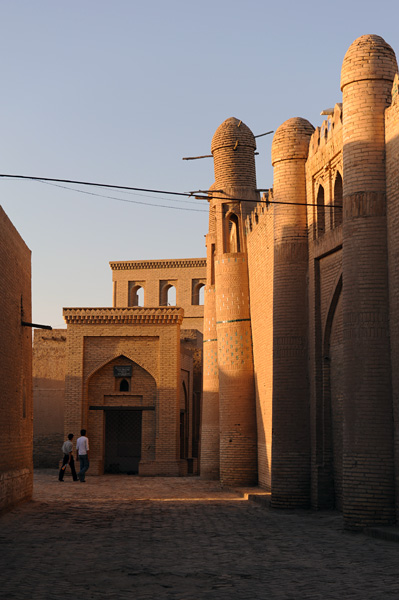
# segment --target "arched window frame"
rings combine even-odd
[[[161,284],[160,293],[160,306],[177,306],[177,281],[166,281]],[[171,303],[170,291],[172,288],[175,290],[176,298],[174,303]]]
[[[135,283],[129,290],[129,306],[136,307],[144,307],[145,299],[145,288],[143,283]],[[142,294],[141,292],[142,289]]]
[[[225,253],[237,253],[241,252],[241,232],[239,215],[232,211],[226,212],[225,218],[224,225],[225,223],[224,232],[224,249]]]
[[[204,303],[204,295],[205,281],[197,280],[193,280],[192,285],[192,305],[201,305],[201,307]]]
[[[316,213],[317,217],[316,222],[316,229],[318,238],[325,234],[326,226],[326,217],[325,192],[324,187],[320,182],[317,188],[316,201]]]
[[[343,178],[340,170],[337,170],[334,177],[333,186],[333,228],[337,227],[342,224],[343,218]]]

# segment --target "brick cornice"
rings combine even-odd
[[[144,308],[142,307],[128,308],[64,308],[63,313],[64,319],[68,325],[75,324],[81,325],[96,324],[102,325],[123,324],[141,325],[145,324],[160,325],[174,325],[182,323],[184,312],[183,308],[165,307]]]
[[[109,263],[112,270],[125,270],[148,269],[175,268],[185,268],[206,267],[206,258],[193,258],[191,259],[182,259],[160,260],[127,261],[118,261]]]

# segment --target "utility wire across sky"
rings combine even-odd
[[[9,174],[0,174],[0,178],[11,179],[29,180],[44,183],[69,190],[77,192],[119,201],[163,208],[200,212],[207,212],[201,209],[197,209],[182,207],[175,207],[120,198],[95,193],[59,185],[61,184],[80,185],[120,190],[122,192],[143,192],[176,196],[183,196],[187,198],[193,197],[197,200],[204,200],[215,199],[257,203],[266,204],[268,207],[274,204],[308,206],[327,208],[342,209],[342,205],[329,205],[314,203],[304,203],[288,202],[265,199],[256,200],[256,201],[243,198],[224,196],[216,196],[214,195],[224,193],[220,190],[202,190],[187,192],[179,192],[117,185],[66,179]],[[266,191],[264,189],[256,191]]]

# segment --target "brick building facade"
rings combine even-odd
[[[0,273],[0,303],[1,307],[0,330],[0,377],[1,385],[0,408],[0,512],[10,508],[18,503],[31,498],[33,481],[32,444],[33,425],[32,402],[32,363],[31,328],[22,324],[31,322],[31,253],[0,206]]]
[[[65,308],[64,313],[67,329],[44,334],[39,331],[35,337],[35,352],[34,387],[36,396],[35,411],[46,416],[47,425],[35,430],[39,441],[58,450],[58,431],[54,417],[61,403],[63,411],[63,435],[86,428],[90,439],[90,473],[99,475],[105,472],[173,476],[198,473],[199,463],[200,409],[202,381],[202,345],[203,311],[202,290],[206,280],[206,260],[202,258],[153,261],[134,261],[112,262],[114,297],[112,308]]]
[[[397,63],[393,49],[379,36],[367,35],[355,40],[344,57],[341,80],[342,102],[336,105],[320,128],[315,128],[303,118],[289,119],[277,129],[272,143],[273,187],[258,204],[254,162],[255,138],[239,119],[228,119],[216,130],[211,147],[215,165],[215,183],[209,191],[210,219],[207,247],[208,266],[204,313],[204,387],[202,433],[202,475],[228,483],[248,485],[257,475],[260,486],[270,489],[274,507],[311,506],[315,508],[336,507],[343,511],[346,528],[396,521],[399,514],[399,454],[397,441],[399,429],[399,378],[397,371],[399,346],[398,311],[399,280],[398,259],[399,105]],[[253,455],[253,443],[257,438],[257,467]],[[250,341],[247,354],[246,335]]]

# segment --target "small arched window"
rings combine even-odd
[[[122,380],[120,383],[120,388],[119,388],[121,392],[128,392],[129,390],[129,381],[126,379],[122,379]]]
[[[342,224],[343,216],[343,186],[342,177],[338,171],[334,183],[334,190],[333,213],[333,226],[336,227]]]
[[[322,185],[320,185],[318,191],[316,203],[317,203],[317,238],[324,234],[325,230],[325,210],[324,189]]]
[[[138,306],[143,307],[144,305],[144,289],[143,287],[139,285],[134,285],[136,286],[132,287],[130,291],[129,306]]]
[[[167,305],[170,306],[176,306],[176,290],[175,286],[171,285],[170,285],[167,290]]]
[[[228,253],[236,253],[240,252],[240,240],[239,223],[238,216],[234,213],[227,216],[227,225],[225,251]]]
[[[205,283],[197,280],[193,280],[192,285],[193,283],[192,290],[192,305],[203,305],[204,303],[204,293]]]

